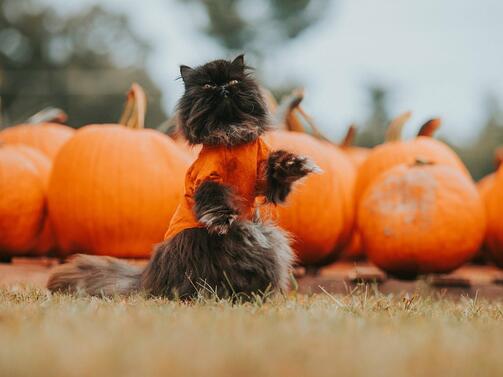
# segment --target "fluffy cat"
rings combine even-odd
[[[70,262],[55,269],[48,282],[50,291],[83,292],[92,295],[128,294],[139,291],[155,296],[190,299],[203,292],[215,294],[219,297],[250,297],[254,294],[282,292],[288,288],[288,278],[293,259],[288,236],[272,222],[261,220],[256,207],[256,197],[263,197],[270,205],[284,202],[295,181],[318,169],[309,159],[284,151],[270,152],[260,137],[268,128],[268,113],[258,86],[240,54],[234,61],[216,60],[195,68],[181,66],[180,70],[186,91],[178,102],[177,113],[180,129],[189,143],[204,145],[198,158],[186,174],[186,193],[174,215],[164,241],[155,248],[151,259],[145,268],[134,266],[114,258],[77,255]]]

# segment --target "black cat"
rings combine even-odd
[[[260,91],[241,55],[232,61],[216,60],[196,68],[181,66],[181,74],[186,90],[179,102],[177,112],[179,126],[189,143],[204,145],[199,156],[187,173],[186,192],[173,218],[165,241],[157,246],[146,269],[131,265],[114,258],[77,255],[68,263],[57,268],[50,277],[47,287],[52,291],[81,291],[93,295],[113,295],[142,291],[152,295],[188,299],[202,293],[215,294],[219,297],[238,297],[249,298],[253,294],[286,290],[288,286],[288,275],[293,259],[288,236],[271,222],[261,220],[255,208],[255,197],[262,196],[271,204],[284,202],[295,181],[318,169],[316,165],[306,158],[283,151],[269,152],[260,136],[268,127],[268,112]]]

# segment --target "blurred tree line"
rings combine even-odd
[[[110,13],[98,6],[90,8],[76,15],[62,16],[50,7],[34,0],[0,0],[0,91],[3,126],[22,121],[45,106],[54,106],[62,108],[68,113],[70,125],[77,126],[92,123],[117,122],[121,114],[127,89],[134,80],[140,82],[148,94],[149,107],[147,124],[156,125],[167,117],[160,105],[160,91],[145,71],[144,58],[149,52],[149,45],[131,31],[128,20],[125,15]]]

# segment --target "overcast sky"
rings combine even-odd
[[[410,109],[415,113],[408,130],[409,134],[416,130],[418,123],[432,116],[442,116],[444,123],[442,134],[457,142],[468,141],[476,132],[476,127],[484,121],[486,96],[491,92],[503,103],[503,0],[339,0],[327,9],[324,19],[292,42],[270,54],[265,65],[265,75],[268,81],[277,84],[296,78],[305,85],[306,93],[305,107],[327,132],[338,137],[349,122],[362,122],[368,114],[368,85],[378,84],[391,89],[390,110],[395,113]],[[127,13],[136,31],[149,40],[153,47],[153,53],[148,59],[148,70],[163,91],[166,110],[171,111],[182,90],[181,83],[176,80],[179,64],[197,65],[209,59],[222,56],[223,52],[214,42],[201,35],[197,28],[205,23],[205,16],[198,7],[187,7],[178,1],[154,0],[81,0],[77,1],[57,0],[43,0],[58,5],[64,10],[76,11],[87,4],[98,3],[108,8],[119,9]]]

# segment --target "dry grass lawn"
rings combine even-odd
[[[265,303],[258,301],[239,305],[217,300],[202,300],[190,304],[149,299],[139,296],[111,300],[54,295],[35,288],[12,287],[0,289],[0,376],[135,376],[423,376],[503,376],[503,302],[491,302],[465,298],[455,301],[426,294],[409,297],[382,296],[366,286],[342,296],[321,295],[309,296],[294,295]]]

